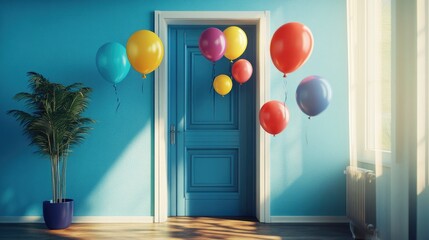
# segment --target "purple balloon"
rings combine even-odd
[[[212,27],[211,27],[202,32],[199,41],[199,48],[202,54],[209,60],[213,62],[214,62],[222,58],[225,52],[226,48],[226,40],[224,35],[222,31],[216,28]]]
[[[330,102],[332,95],[330,84],[324,79],[318,76],[309,76],[302,80],[299,85],[296,91],[296,100],[299,107],[302,111],[310,117],[312,116],[316,116],[327,108]]]

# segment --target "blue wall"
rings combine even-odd
[[[22,129],[13,118],[5,114],[7,110],[23,106],[11,99],[15,93],[28,90],[26,72],[35,71],[43,74],[52,81],[66,84],[82,82],[93,88],[92,100],[86,115],[98,121],[84,143],[75,149],[69,160],[68,183],[68,196],[76,199],[75,216],[151,216],[153,212],[153,73],[144,80],[133,69],[118,87],[121,103],[119,111],[115,113],[116,101],[113,87],[99,75],[95,66],[95,54],[101,45],[110,41],[116,41],[125,45],[128,38],[135,30],[146,29],[153,30],[153,10],[269,10],[271,14],[271,34],[284,23],[291,21],[300,21],[312,29],[315,43],[313,54],[306,64],[287,78],[288,83],[286,89],[281,75],[271,63],[271,98],[282,100],[287,89],[291,120],[285,132],[271,139],[271,212],[273,216],[290,216],[345,215],[345,182],[342,171],[348,162],[348,107],[346,17],[346,0],[283,0],[263,1],[231,0],[201,1],[195,0],[177,1],[173,0],[153,1],[132,0],[124,1],[107,0],[103,1],[62,1],[54,0],[36,1],[24,0],[20,1],[2,0],[0,6],[0,126],[0,216],[41,215],[41,202],[51,197],[49,161],[33,153],[35,149],[28,146],[29,140],[22,135]],[[294,100],[296,87],[301,79],[314,74],[324,76],[332,85],[333,99],[329,108],[321,115],[309,120],[300,112]]]

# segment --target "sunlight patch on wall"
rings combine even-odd
[[[149,124],[146,125],[130,142],[121,155],[117,159],[111,168],[100,181],[91,194],[86,203],[89,209],[89,215],[98,215],[102,214],[111,215],[123,215],[125,212],[128,215],[150,215],[144,212],[144,209],[148,209],[151,203],[151,162],[151,147],[151,129]]]
[[[282,194],[298,180],[303,175],[303,156],[302,141],[303,137],[302,132],[303,131],[302,122],[296,121],[290,124],[282,134],[272,138],[271,143],[271,149],[276,151],[271,154],[272,158],[277,158],[272,163],[271,171],[276,173],[275,175],[276,179],[271,179],[272,182],[276,182],[278,183],[272,190],[272,198],[274,199]]]
[[[12,188],[7,188],[7,189],[3,191],[2,195],[0,197],[0,206],[2,206],[5,208],[6,212],[13,212],[17,209],[16,204],[14,200],[15,196],[14,192]]]
[[[287,188],[293,184],[302,174],[303,170],[303,159],[301,145],[295,143],[296,147],[291,147],[285,157],[289,161],[286,161],[286,177],[285,188]]]
[[[12,202],[13,202],[14,194],[12,189],[10,188],[9,188],[5,190],[2,195],[0,201],[1,204],[6,204]]]
[[[271,11],[271,18],[274,19],[284,19],[285,15],[285,12],[283,7],[280,6],[275,9],[277,10]],[[279,25],[273,25],[271,26],[272,30],[272,34],[274,33],[275,29],[276,29],[281,26]],[[269,40],[268,45],[269,47],[270,41],[270,40]]]
[[[41,210],[42,206],[42,203],[36,202],[38,203],[34,203],[29,207],[28,207],[24,215],[27,216],[36,216],[40,215]]]
[[[427,173],[429,172],[427,151],[428,147],[427,134],[428,128],[427,130],[428,121],[427,116],[428,102],[429,98],[427,96],[429,92],[427,83],[429,59],[428,58],[428,51],[427,47],[428,43],[427,34],[428,30],[427,21],[425,1],[420,1],[417,10],[417,99],[419,99],[417,102],[417,194],[423,193],[427,187],[428,183],[427,180],[428,178]]]

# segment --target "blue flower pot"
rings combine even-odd
[[[65,201],[60,203],[53,203],[50,201],[43,201],[43,215],[45,223],[48,228],[53,230],[58,229],[64,229],[70,226],[72,221],[73,213],[73,199],[65,199]]]

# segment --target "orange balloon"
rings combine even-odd
[[[295,22],[290,22],[292,23],[287,23],[278,28],[274,34],[271,41],[270,48],[271,59],[278,70],[279,70],[285,75],[294,71],[304,64],[307,60],[311,54],[313,47],[313,36],[310,29],[301,23]]]

